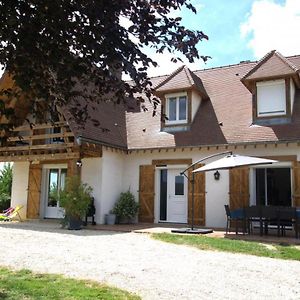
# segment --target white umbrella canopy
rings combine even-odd
[[[194,170],[193,172],[201,172],[217,170],[224,169],[229,169],[237,167],[247,166],[254,165],[261,165],[270,164],[278,162],[279,161],[274,160],[255,157],[238,155],[236,154],[231,154],[224,157],[213,162],[209,163],[204,166]]]

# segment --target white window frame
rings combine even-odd
[[[177,124],[184,124],[188,123],[188,98],[187,93],[172,93],[174,94],[169,94],[165,95],[166,103],[166,115],[169,119],[169,99],[172,98],[176,98],[176,120],[167,120],[164,122],[168,125]],[[179,98],[181,97],[186,97],[186,116],[185,120],[179,120]]]
[[[286,98],[286,90],[285,81],[284,79],[281,79],[277,80],[273,80],[261,82],[257,82],[256,84],[257,94],[257,100],[256,98],[257,104],[257,117],[265,117],[282,116],[286,115],[287,111],[286,104],[287,99]],[[280,86],[278,85],[282,86],[283,84],[284,92],[284,104],[285,102],[284,110],[282,111],[274,111],[270,110],[270,112],[265,112],[261,113],[259,110],[259,101],[258,88],[270,86],[277,86],[275,85]]]

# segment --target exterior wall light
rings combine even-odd
[[[76,163],[77,167],[82,167],[82,162],[80,158],[79,161],[78,159]]]
[[[215,180],[219,180],[220,179],[220,175],[219,171],[216,171],[214,174],[214,178]]]

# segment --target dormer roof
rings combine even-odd
[[[155,85],[154,90],[158,93],[163,93],[172,91],[185,90],[195,89],[196,90],[200,93],[203,98],[208,98],[208,96],[201,80],[195,73],[190,70],[187,66],[183,65],[176,70],[170,75],[168,76],[156,86]]]
[[[249,84],[250,81],[256,81],[275,78],[284,77],[289,76],[294,78],[295,82],[298,86],[300,85],[299,76],[299,68],[286,58],[277,51],[276,50],[272,50],[263,57],[241,80],[246,86],[249,90],[250,85]]]

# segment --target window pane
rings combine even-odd
[[[57,206],[58,190],[58,169],[51,169],[49,172],[49,181],[48,200],[48,206],[51,207],[55,207]]]
[[[67,169],[61,169],[60,185],[60,190],[63,190],[65,187],[66,178],[67,174]]]
[[[169,116],[168,114],[169,121],[175,121],[176,119],[176,98],[170,98],[168,99],[169,109]]]
[[[186,120],[186,115],[187,105],[187,101],[186,96],[181,96],[183,97],[179,97],[179,120]]]
[[[184,177],[181,175],[177,175],[179,176],[175,176],[175,195],[184,195]]]
[[[163,221],[163,220],[166,221],[167,219],[167,170],[161,170],[160,173],[160,220]]]
[[[266,205],[265,190],[265,169],[256,169],[256,204],[259,205]]]

